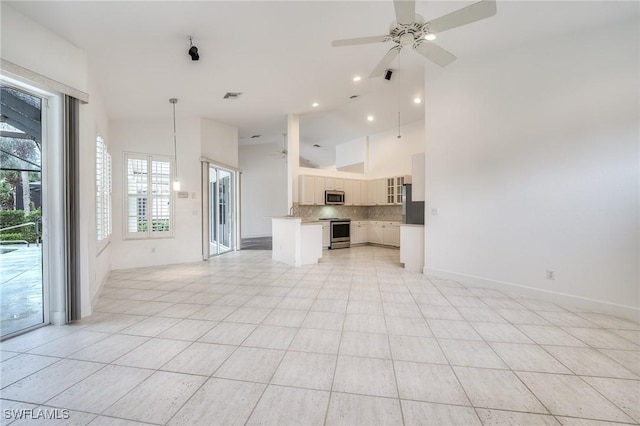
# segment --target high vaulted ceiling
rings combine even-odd
[[[177,115],[206,117],[238,127],[242,143],[282,142],[288,113],[301,114],[301,140],[306,145],[317,143],[325,148],[312,162],[321,166],[331,164],[335,144],[397,127],[399,110],[403,124],[423,118],[423,107],[413,103],[413,98],[423,93],[424,67],[437,67],[407,48],[391,66],[396,70],[391,80],[365,78],[390,47],[387,43],[331,48],[331,40],[386,34],[395,15],[392,0],[378,1],[290,1],[100,2],[20,1],[11,3],[15,8],[87,52],[92,72],[111,119],[171,118],[171,110],[168,98],[178,97]],[[492,51],[517,48],[520,44],[561,34],[583,31],[586,37],[597,37],[598,28],[628,19],[639,19],[637,2],[611,1],[607,2],[581,1],[558,2],[498,0],[496,16],[440,34],[436,43],[459,57],[449,68]],[[415,11],[430,20],[468,5],[475,1],[418,2]],[[187,35],[192,37],[200,52],[200,61],[192,62],[187,54],[189,46]],[[225,92],[243,92],[238,100],[223,100]],[[352,81],[353,75],[361,75],[364,79],[357,84]],[[374,123],[365,121],[368,114],[376,116]],[[321,104],[316,109],[310,105],[314,102]]]

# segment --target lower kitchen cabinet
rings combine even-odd
[[[368,242],[376,244],[383,244],[383,226],[382,222],[373,221],[369,223]]]
[[[388,222],[383,225],[383,244],[396,247],[400,247],[400,224],[393,224]]]
[[[396,247],[400,246],[400,222],[380,221],[369,221],[368,238],[368,242],[375,244],[391,246]]]
[[[368,242],[368,223],[365,221],[352,221],[350,230],[351,234],[351,244],[363,244]]]

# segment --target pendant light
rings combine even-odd
[[[178,101],[178,98],[172,98],[168,100],[173,106],[173,127],[174,149],[175,175],[175,179],[173,182],[173,191],[180,191],[180,183],[178,179],[178,170],[177,166],[178,162],[177,155],[177,149],[176,126],[176,120],[175,105]]]

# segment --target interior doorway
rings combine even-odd
[[[237,171],[229,170],[209,163],[208,170],[208,240],[209,257],[215,256],[235,250],[237,247],[237,225],[236,221],[237,205],[237,190],[236,186],[237,178]]]
[[[43,171],[44,162],[43,147],[47,151],[43,115],[44,98],[24,88],[2,83],[0,87],[1,120],[0,125],[0,271],[0,338],[5,338],[48,323],[48,309],[49,292],[46,280],[46,263],[43,254],[48,241],[42,230],[42,219],[47,213],[47,180]]]

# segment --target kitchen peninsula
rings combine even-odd
[[[283,216],[283,217],[272,217],[272,234],[273,238],[272,249],[272,259],[297,267],[312,264],[316,264],[322,256],[322,224],[318,222],[308,222],[302,223],[302,217]]]

